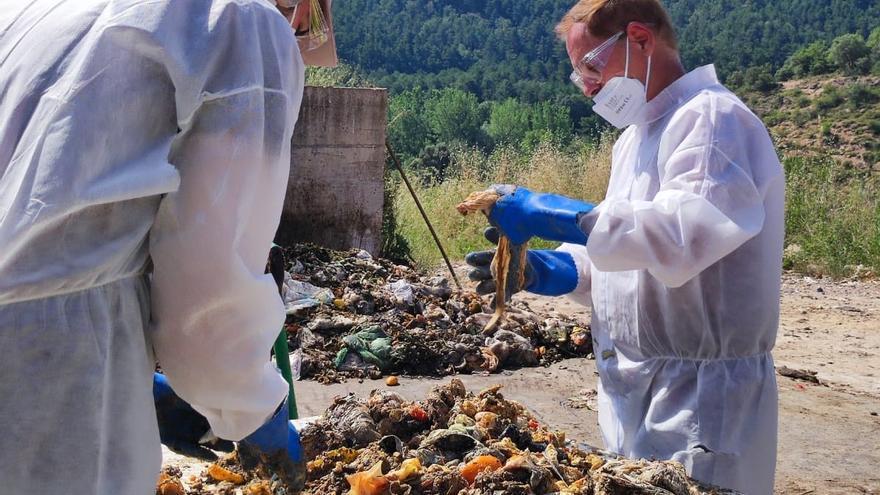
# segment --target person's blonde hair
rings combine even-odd
[[[620,31],[625,31],[628,24],[634,21],[648,24],[660,38],[664,40],[672,47],[677,49],[677,37],[668,14],[659,0],[579,0],[560,21],[555,30],[560,39],[565,40],[573,25],[579,23],[585,23],[590,34],[597,37],[610,37]]]

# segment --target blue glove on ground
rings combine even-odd
[[[534,237],[555,241],[586,245],[588,235],[580,230],[579,223],[580,216],[591,211],[595,205],[555,194],[535,193],[526,188],[508,185],[497,185],[492,187],[502,196],[492,208],[489,217],[490,224],[499,228],[514,244],[522,244]]]
[[[559,296],[571,293],[576,289],[578,281],[578,274],[574,259],[569,253],[549,250],[529,250],[526,255],[525,282],[522,290],[536,294],[548,296]],[[466,263],[472,267],[468,278],[479,283],[476,290],[479,295],[495,294],[496,285],[491,272],[491,262],[494,256],[494,250],[469,253],[465,259]],[[485,230],[484,235],[492,244],[497,244],[499,237],[499,232],[494,226]],[[513,294],[514,290],[508,290],[505,295],[508,300]]]

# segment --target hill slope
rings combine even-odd
[[[375,82],[397,92],[417,86],[429,88],[456,87],[474,93],[482,100],[499,100],[511,96],[527,102],[563,98],[571,94],[566,78],[570,67],[561,44],[553,37],[553,26],[575,1],[571,0],[345,0],[334,5],[340,52],[345,61],[359,67]],[[723,76],[735,70],[759,64],[768,64],[775,69],[800,46],[821,39],[828,41],[843,33],[856,32],[867,35],[870,29],[880,24],[880,4],[874,0],[668,0],[666,4],[680,33],[682,53],[686,67],[715,62]]]

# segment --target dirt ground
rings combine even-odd
[[[880,330],[880,283],[869,281],[834,282],[786,275],[783,281],[781,324],[774,354],[777,366],[816,371],[820,385],[778,376],[780,399],[779,436],[776,493],[790,495],[827,494],[880,494]],[[602,447],[593,397],[597,380],[594,361],[570,360],[549,367],[508,371],[492,376],[460,376],[469,388],[477,389],[498,383],[504,385],[504,394],[525,404],[543,421],[567,433],[570,439]],[[318,415],[331,403],[334,396],[352,393],[366,396],[372,389],[385,387],[384,381],[365,380],[327,386],[312,382],[297,382],[296,390],[300,416]],[[446,380],[402,377],[396,391],[408,399],[422,399],[431,387]],[[537,298],[528,299],[534,310],[584,314],[585,310],[566,299]],[[166,451],[168,463],[178,463],[180,459]]]

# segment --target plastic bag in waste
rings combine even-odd
[[[397,301],[411,306],[414,302],[414,297],[413,286],[403,279],[387,284],[386,288],[391,291]]]
[[[376,366],[381,370],[387,369],[390,364],[392,339],[387,336],[379,326],[372,326],[353,334],[345,337],[343,340],[345,347],[338,352],[335,361],[336,367],[341,370],[346,364],[351,365],[349,354],[356,354],[365,362]]]
[[[311,284],[293,279],[286,273],[282,293],[287,314],[294,314],[303,309],[314,307],[319,305],[332,303],[334,297],[332,292],[329,289],[317,287]]]

